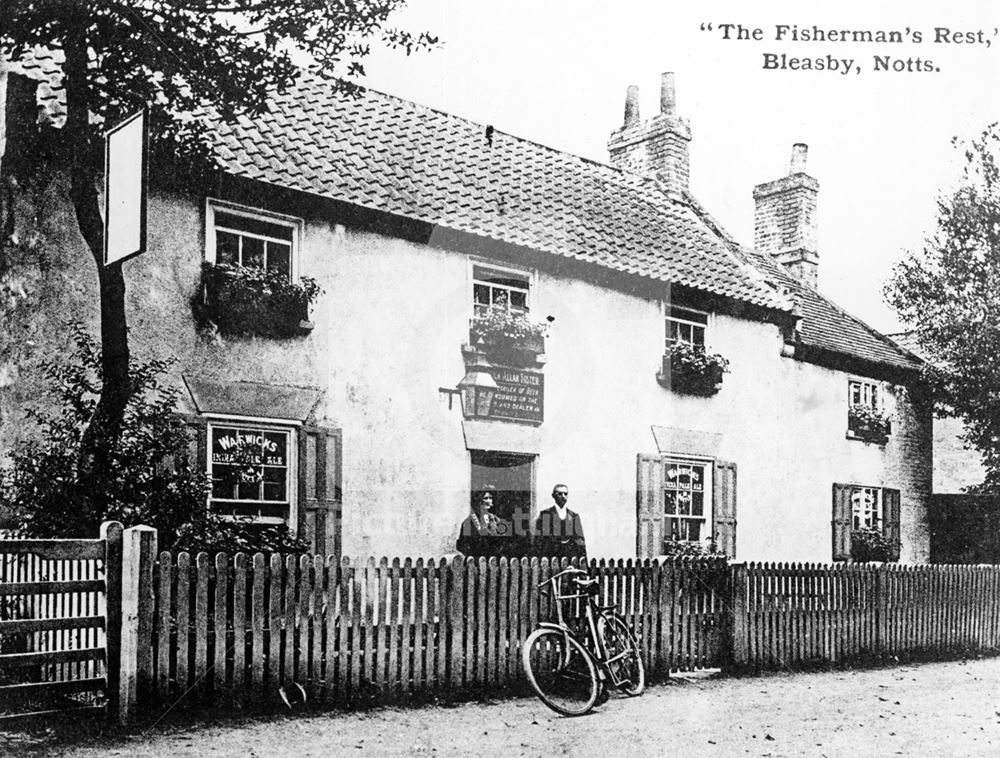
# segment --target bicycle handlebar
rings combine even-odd
[[[587,574],[587,572],[574,567],[568,567],[542,582],[537,585],[540,588],[547,584],[551,583],[555,580],[567,575],[580,574]]]

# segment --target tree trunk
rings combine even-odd
[[[98,271],[101,321],[101,394],[94,413],[83,436],[77,465],[79,481],[93,497],[92,507],[101,508],[101,483],[105,480],[111,460],[111,453],[121,436],[124,414],[130,393],[129,358],[125,304],[125,287],[121,262],[104,266],[103,220],[100,211],[94,150],[89,121],[89,97],[87,75],[88,56],[86,11],[82,11],[80,20],[67,33],[65,40],[65,80],[67,111],[66,129],[71,148],[71,179],[70,194],[81,234],[91,253]]]

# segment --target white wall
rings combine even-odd
[[[902,391],[889,392],[895,404],[894,433],[885,448],[846,439],[848,375],[783,357],[778,327],[717,314],[710,325],[708,343],[731,361],[721,392],[712,398],[683,397],[659,386],[655,379],[663,349],[663,323],[659,301],[591,284],[545,266],[535,281],[533,316],[555,316],[546,345],[544,424],[535,432],[505,424],[506,448],[519,453],[517,435],[540,436],[536,502],[545,507],[555,481],[570,485],[570,505],[583,514],[591,556],[635,554],[636,454],[657,452],[651,425],[722,433],[719,457],[738,464],[738,556],[739,560],[828,561],[831,557],[831,490],[836,481],[902,489],[904,560],[925,560],[928,540],[924,504],[930,488],[930,419],[917,423]],[[468,251],[416,243],[347,228],[333,220],[308,219],[299,264],[299,272],[316,278],[325,291],[314,308],[312,334],[288,340],[211,338],[196,333],[189,304],[197,293],[204,243],[204,203],[169,195],[151,199],[149,253],[125,263],[133,354],[172,356],[174,382],[185,372],[202,376],[317,387],[325,393],[317,416],[343,429],[344,554],[436,555],[453,550],[457,530],[468,509],[470,465],[457,398],[451,410],[439,387],[454,387],[466,371],[460,347],[467,339],[470,293]],[[87,256],[75,256],[86,271]]]

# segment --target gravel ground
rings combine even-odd
[[[740,678],[676,678],[633,699],[617,697],[587,716],[573,719],[558,717],[536,700],[527,698],[444,707],[387,708],[370,711],[164,727],[123,738],[44,731],[32,734],[0,733],[0,753],[23,756],[54,755],[76,758],[171,756],[246,756],[273,758],[308,756],[554,756],[682,756],[686,758],[745,756],[803,758],[856,758],[894,756],[947,758],[1000,757],[1000,658],[962,662],[935,663],[870,670],[776,675]]]

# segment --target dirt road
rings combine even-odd
[[[57,755],[74,758],[121,757],[254,756],[260,758],[367,756],[630,756],[682,756],[686,758],[749,756],[765,758],[857,758],[895,756],[947,758],[1000,758],[1000,659],[902,666],[889,669],[740,678],[676,679],[635,699],[615,698],[589,716],[574,719],[560,718],[533,699],[408,709],[390,708],[361,713],[344,713],[164,729],[109,742],[90,737],[71,745],[55,743],[49,735],[0,741],[0,751],[20,755]]]

